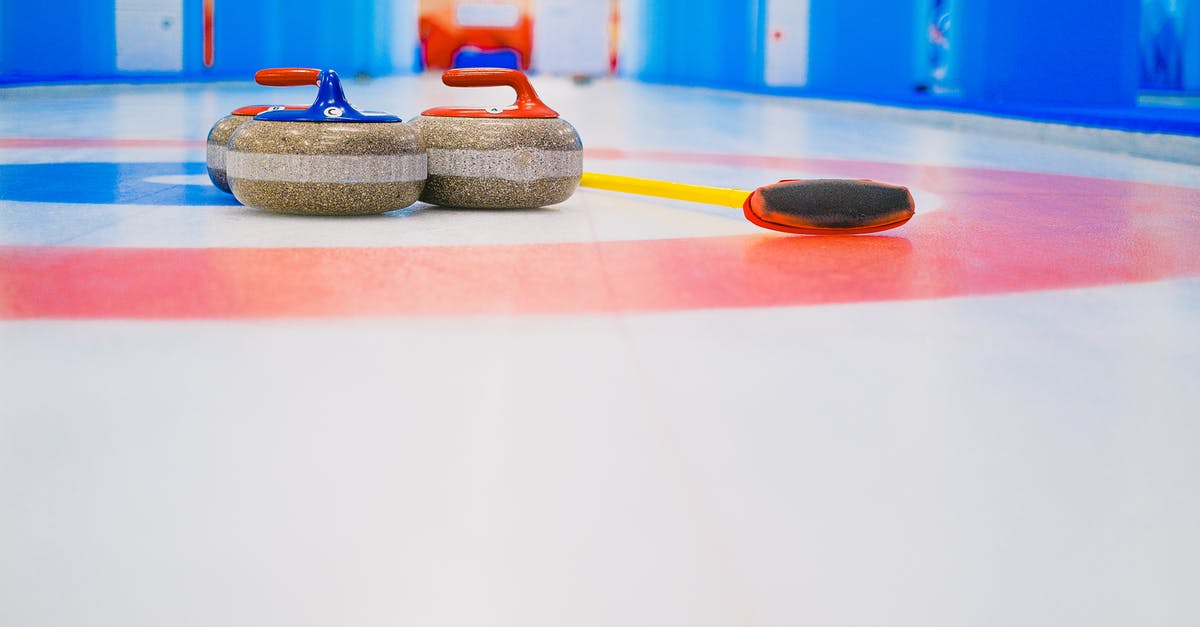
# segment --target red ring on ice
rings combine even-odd
[[[939,195],[946,210],[918,216],[894,231],[865,236],[789,236],[773,233],[722,237],[516,245],[378,248],[227,248],[181,249],[42,247],[0,246],[0,318],[88,318],[199,319],[633,312],[804,305],[940,298],[1156,281],[1200,276],[1200,189],[1096,178],[975,168],[788,157],[600,149],[587,152],[588,159],[627,159],[773,169],[870,179],[909,185]]]

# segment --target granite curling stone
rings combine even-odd
[[[238,128],[230,140],[227,156],[227,176],[234,196],[245,205],[271,212],[310,215],[361,215],[382,213],[406,207],[416,202],[424,186],[427,172],[427,157],[417,132],[397,117],[384,113],[356,111],[346,100],[336,72],[321,71],[317,101],[305,111],[267,111]]]
[[[441,107],[427,110],[410,123],[420,132],[429,156],[429,176],[420,200],[437,205],[476,208],[534,208],[563,202],[575,192],[582,174],[582,143],[576,129],[541,101],[525,76],[520,71],[498,68],[464,68],[450,70],[443,74],[443,82],[450,86],[511,86],[517,93],[516,103],[508,107],[478,108]]]
[[[216,187],[227,193],[231,192],[227,179],[225,160],[229,139],[240,126],[262,112],[285,109],[292,110],[305,110],[308,106],[294,105],[252,105],[236,109],[216,122],[207,136],[207,150],[206,159],[209,178]],[[317,85],[319,70],[306,68],[282,68],[261,71],[256,74],[256,82],[263,85],[280,86]]]
[[[226,165],[226,156],[229,140],[237,129],[243,124],[250,121],[258,114],[266,111],[286,109],[303,110],[307,106],[253,105],[239,108],[217,121],[211,129],[207,139],[207,169],[210,180],[218,188],[227,193],[231,193],[227,178]]]

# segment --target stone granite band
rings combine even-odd
[[[425,153],[393,155],[305,155],[231,151],[226,154],[228,176],[233,179],[304,183],[401,183],[425,181],[428,171],[428,161]]]
[[[428,150],[429,160],[428,171],[430,176],[498,179],[517,182],[528,182],[549,178],[577,177],[581,175],[583,166],[582,152],[578,150],[553,150],[525,147],[485,150],[430,148]]]
[[[230,192],[225,162],[226,160],[226,146],[210,142],[207,146],[206,160],[207,164],[207,171],[210,179],[215,186],[225,192]]]
[[[206,159],[209,170],[219,170],[224,171],[226,168],[226,145],[210,141],[207,145]]]

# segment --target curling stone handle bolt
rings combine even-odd
[[[317,85],[320,70],[311,68],[270,68],[257,71],[254,78],[258,84],[268,86],[294,86]]]
[[[443,84],[454,87],[478,87],[509,86],[516,91],[516,101],[512,106],[502,109],[506,111],[514,111],[522,117],[558,117],[557,113],[542,102],[524,73],[516,70],[500,68],[459,68],[446,71],[442,76]]]

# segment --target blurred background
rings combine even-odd
[[[258,68],[273,66],[333,67],[345,76],[374,77],[461,66],[500,66],[583,78],[613,75],[649,82],[991,111],[1038,117],[1109,115],[1152,127],[1159,121],[1200,115],[1200,0],[798,0],[287,0],[45,0],[39,3],[5,0],[0,11],[0,80],[9,84],[51,81],[245,79]]]
[[[1200,0],[0,0],[0,627],[392,627],[559,627],[865,627],[1200,627],[1200,16]],[[904,228],[866,237],[790,237],[750,225],[736,209],[586,189],[550,209],[492,211],[418,205],[379,216],[339,219],[254,212],[209,184],[207,129],[237,106],[309,97],[253,84],[254,70],[281,65],[337,69],[352,99],[404,115],[489,94],[442,86],[435,75],[453,65],[527,67],[543,97],[580,131],[589,171],[749,189],[785,178],[866,178],[910,186],[919,214]]]

